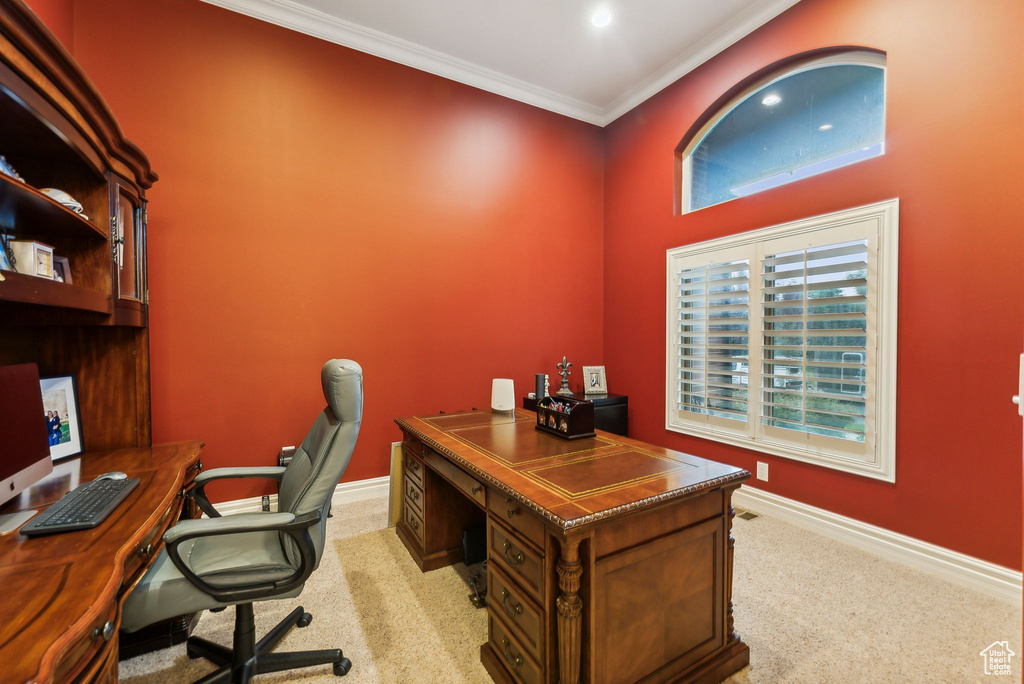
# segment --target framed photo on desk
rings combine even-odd
[[[583,366],[584,394],[588,395],[593,394],[608,394],[605,366]]]
[[[55,460],[78,455],[83,452],[83,445],[76,377],[71,375],[51,376],[40,378],[40,386],[42,393],[44,414],[43,418],[46,422],[51,458]]]

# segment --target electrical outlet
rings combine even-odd
[[[768,481],[769,475],[768,464],[763,462],[757,462],[756,476],[757,480]]]
[[[267,495],[262,495],[262,509],[265,513],[270,511],[270,497]]]

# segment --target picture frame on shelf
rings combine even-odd
[[[82,437],[80,408],[75,374],[40,377],[40,387],[42,394],[44,414],[43,419],[46,423],[51,459],[55,461],[81,454],[84,450]]]
[[[584,395],[598,394],[608,394],[605,366],[584,366],[583,371]]]
[[[18,273],[49,279],[53,279],[53,246],[33,240],[10,240],[9,246],[14,256],[14,264]]]
[[[69,264],[68,257],[53,256],[53,279],[58,282],[62,282],[68,284],[73,284],[73,280]]]

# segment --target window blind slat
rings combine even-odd
[[[763,294],[777,294],[793,292],[816,291],[841,288],[853,288],[866,286],[866,280],[862,278],[857,278],[853,279],[847,279],[819,282],[807,284],[793,284],[781,286],[767,286],[761,289]],[[813,302],[816,298],[809,298]]]
[[[797,405],[784,404],[767,401],[761,401],[762,407],[771,407],[796,411],[801,411],[805,413],[814,413],[839,417],[842,418],[863,418],[863,413],[858,414],[856,413],[833,411],[815,408],[807,408]]]
[[[790,322],[798,322],[806,319],[809,322],[821,322],[829,320],[866,320],[865,314],[861,312],[835,312],[833,313],[823,313],[791,314],[777,315],[765,313],[762,317],[762,322],[767,323]],[[770,311],[780,307],[774,307],[765,305],[765,310]]]
[[[862,254],[866,253],[865,245],[858,243],[838,247],[822,249],[813,249],[808,252],[811,258],[815,260],[840,257],[855,254]],[[803,262],[805,257],[805,252],[802,251],[790,254],[766,258],[762,260],[762,266],[767,266],[771,267],[784,264]]]
[[[867,269],[867,262],[863,260],[857,260],[845,262],[812,267],[804,269],[780,270],[773,271],[768,267],[762,273],[766,280],[774,280],[853,272]]]

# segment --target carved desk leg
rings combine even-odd
[[[733,583],[734,555],[735,540],[732,534],[733,519],[735,515],[734,508],[730,502],[728,510],[728,518],[726,564],[726,588],[727,610],[727,623],[726,628],[727,638],[727,642],[737,641],[738,637],[734,630],[733,601],[732,603]]]
[[[582,624],[582,600],[579,595],[580,581],[582,573],[582,565],[579,559],[579,540],[567,539],[561,543],[561,556],[556,567],[558,575],[560,593],[556,600],[557,614],[560,684],[578,684],[580,672]]]

